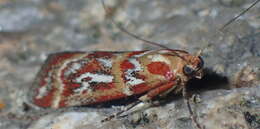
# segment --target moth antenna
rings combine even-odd
[[[113,24],[121,31],[132,37],[136,39],[144,42],[145,43],[155,46],[165,49],[166,49],[170,51],[176,55],[180,57],[182,57],[176,52],[175,52],[176,50],[171,49],[165,46],[155,42],[150,41],[140,37],[135,34],[128,31],[123,27],[115,22],[113,18],[110,18],[110,19],[112,23]],[[103,7],[106,13],[107,14],[108,14],[107,11],[108,13],[110,9],[107,7],[106,6],[104,0],[101,0],[102,4]]]
[[[213,45],[211,44],[208,42],[206,42],[208,43],[194,54],[196,57],[202,56],[205,50],[206,49],[210,47],[211,46]]]
[[[132,37],[136,39],[144,42],[145,43],[155,46],[166,49],[170,50],[169,48],[165,46],[155,42],[150,41],[140,37],[135,34],[128,31],[122,26],[116,23],[113,18],[110,18],[111,22],[121,31]],[[108,14],[107,11],[108,13],[110,9],[106,6],[104,0],[101,0],[102,4],[103,7],[106,13],[107,14]]]
[[[253,7],[259,2],[260,2],[260,0],[257,0],[253,3],[247,8],[232,19],[230,20],[219,29],[222,33],[225,28],[236,20],[243,15]]]

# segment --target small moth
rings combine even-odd
[[[42,67],[34,83],[33,103],[41,107],[59,108],[63,107],[87,105],[91,104],[100,103],[112,100],[119,99],[134,95],[145,94],[138,99],[144,101],[150,100],[154,97],[172,90],[177,93],[183,89],[190,78],[202,78],[203,59],[198,55],[192,55],[187,52],[181,50],[163,49],[161,50],[134,51],[132,52],[104,52],[99,51],[93,52],[63,52],[50,55],[45,63]]]

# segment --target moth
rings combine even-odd
[[[138,99],[144,101],[150,100],[154,97],[169,91],[180,92],[186,84],[189,79],[194,78],[202,78],[203,59],[198,55],[192,55],[185,51],[168,49],[163,49],[161,50],[133,51],[133,52],[104,52],[99,51],[93,52],[67,52],[57,53],[50,55],[37,76],[33,87],[36,87],[33,97],[33,103],[41,107],[59,108],[64,107],[86,105],[105,102],[110,100],[119,99],[134,95],[145,94]]]
[[[157,50],[131,51],[125,52],[112,52],[104,51],[82,52],[62,52],[49,55],[47,59],[41,68],[32,86],[32,102],[39,107],[48,108],[61,108],[66,107],[87,105],[100,103],[118,99],[126,98],[135,95],[141,95],[136,102],[129,104],[126,109],[104,120],[108,120],[137,105],[142,102],[147,102],[151,100],[155,97],[163,94],[174,93],[172,94],[182,93],[185,98],[187,98],[186,89],[186,85],[189,80],[193,78],[202,78],[203,74],[203,68],[204,62],[201,56],[201,51],[195,54],[191,54],[182,50],[171,49],[143,39],[131,33],[130,33],[120,26],[116,26],[122,31],[137,39],[141,40],[147,43],[164,48]],[[190,113],[197,127],[200,128],[200,126],[194,119],[193,114],[188,101],[187,102]],[[230,22],[223,27],[227,26]],[[107,10],[104,5],[105,10]]]

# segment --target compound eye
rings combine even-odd
[[[188,75],[192,75],[194,73],[194,69],[186,65],[185,65],[183,69],[184,73],[184,74]]]

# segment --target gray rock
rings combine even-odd
[[[127,128],[128,129],[135,128],[142,129],[151,128],[155,129],[159,128],[176,129],[189,129],[193,128],[193,126],[186,106],[181,100],[177,100],[162,106],[149,108],[142,112],[138,112],[125,117],[120,119],[114,119],[110,121],[102,123],[99,121],[105,118],[108,114],[104,115],[101,111],[90,111],[86,110],[83,112],[71,111],[60,113],[52,113],[48,115],[42,117],[31,125],[28,129],[76,129],[83,128],[102,129],[106,129],[110,128],[117,129]],[[260,127],[259,114],[260,107],[259,103],[260,99],[260,95],[258,91],[260,90],[259,86],[256,87],[236,89],[232,90],[217,90],[213,91],[205,92],[200,97],[201,101],[197,104],[193,104],[192,107],[197,116],[199,124],[207,129],[227,129],[234,128],[249,129],[253,128],[256,129]]]
[[[0,9],[0,32],[24,32],[32,29],[35,27],[40,26],[49,18],[45,16],[43,11],[39,10],[41,9],[36,7],[32,4],[20,4],[22,5],[16,4],[18,5],[7,5]]]

